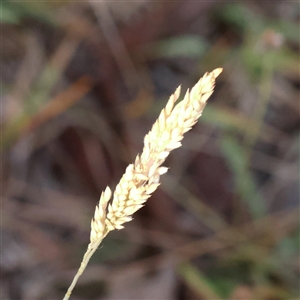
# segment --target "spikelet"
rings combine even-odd
[[[177,88],[173,95],[171,95],[165,107],[161,112],[158,118],[144,139],[144,145],[142,153],[136,157],[135,162],[127,167],[125,172],[120,181],[117,185],[113,194],[113,199],[111,200],[112,192],[108,186],[102,194],[99,203],[96,207],[93,219],[91,223],[90,243],[82,261],[81,265],[70,286],[63,300],[69,299],[71,293],[79,277],[84,270],[90,258],[107,234],[114,229],[122,229],[125,223],[132,220],[132,215],[143,206],[147,200],[160,184],[160,176],[167,172],[168,168],[161,166],[172,150],[180,147],[185,132],[189,131],[198,120],[202,113],[208,99],[213,92],[216,77],[222,72],[222,68],[218,68],[211,72],[204,75],[191,90],[186,92],[183,100],[176,105],[175,104],[179,97],[181,88]]]
[[[180,87],[177,88],[175,92],[170,98],[166,106],[161,112],[157,120],[148,134],[144,137],[144,147],[141,155],[136,157],[135,163],[129,165],[116,188],[114,193],[112,202],[108,206],[105,223],[100,226],[98,220],[94,218],[91,232],[96,231],[105,227],[109,231],[116,229],[122,229],[124,223],[132,220],[133,213],[140,209],[159,185],[159,179],[161,175],[167,172],[167,168],[161,166],[168,156],[171,151],[181,146],[181,141],[185,132],[189,131],[201,115],[207,100],[213,91],[216,77],[221,73],[222,69],[217,69],[210,73],[206,73],[190,91],[187,91],[183,100],[175,106],[174,106],[180,95]],[[99,203],[98,207],[102,209],[104,205],[101,201],[106,202],[105,196]]]

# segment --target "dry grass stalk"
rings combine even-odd
[[[134,163],[129,165],[126,169],[125,173],[116,187],[111,202],[112,193],[109,186],[102,192],[99,203],[96,207],[94,217],[91,222],[91,226],[90,243],[82,261],[81,265],[70,286],[63,300],[68,300],[79,277],[84,270],[89,260],[107,234],[114,229],[122,229],[125,223],[132,220],[133,213],[140,209],[159,185],[160,176],[167,172],[167,168],[161,166],[168,156],[171,151],[181,146],[181,141],[185,132],[189,131],[198,120],[202,113],[208,99],[213,92],[216,77],[222,72],[222,68],[218,68],[211,72],[205,74],[191,90],[186,92],[184,99],[175,106],[174,105],[180,94],[180,87],[177,88],[175,92],[170,98],[166,106],[161,112],[149,133],[144,137],[144,147],[141,155],[137,156]]]

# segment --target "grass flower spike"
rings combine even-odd
[[[108,186],[102,193],[99,202],[96,207],[94,217],[91,223],[90,243],[82,261],[81,265],[70,286],[63,300],[68,300],[79,277],[84,270],[89,260],[107,234],[114,229],[122,229],[125,223],[132,220],[132,215],[144,205],[147,200],[158,187],[160,184],[160,176],[167,172],[168,168],[161,166],[172,150],[180,147],[184,133],[190,130],[200,117],[208,99],[213,92],[216,77],[222,72],[222,68],[218,68],[211,72],[205,74],[191,90],[186,92],[183,100],[176,105],[175,104],[179,97],[181,88],[177,88],[174,94],[170,97],[166,106],[161,112],[158,118],[144,139],[144,145],[142,153],[136,157],[135,162],[129,165],[126,170],[120,181],[117,185],[113,194]]]

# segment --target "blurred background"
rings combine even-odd
[[[142,149],[143,138],[177,86],[182,83],[183,91],[195,84],[204,73],[222,66],[224,70],[198,124],[185,137],[182,147],[171,154],[166,163],[170,170],[162,179],[161,186],[123,230],[111,232],[95,254],[74,290],[71,299],[201,299],[252,299],[271,300],[294,299],[299,297],[299,100],[299,1],[88,1],[63,1],[17,2],[5,0],[1,5],[1,150],[2,154],[1,247],[1,299],[61,299],[75,275],[89,241],[90,222],[100,195],[107,185],[113,189],[121,177],[126,167]]]

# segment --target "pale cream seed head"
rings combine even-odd
[[[126,169],[125,172],[115,190],[112,202],[107,208],[107,203],[111,197],[111,192],[108,187],[101,196],[99,204],[96,209],[92,223],[91,240],[95,240],[103,231],[123,228],[123,224],[132,220],[131,215],[143,206],[146,201],[159,186],[160,176],[167,172],[168,168],[161,166],[172,150],[180,147],[183,134],[191,129],[201,115],[207,100],[213,92],[216,77],[223,71],[219,68],[210,73],[206,73],[196,84],[191,90],[187,90],[182,101],[175,105],[180,95],[181,88],[180,85],[170,97],[165,107],[161,112],[157,120],[153,125],[150,131],[144,138],[144,145],[142,153],[136,157],[134,164],[130,164]]]

